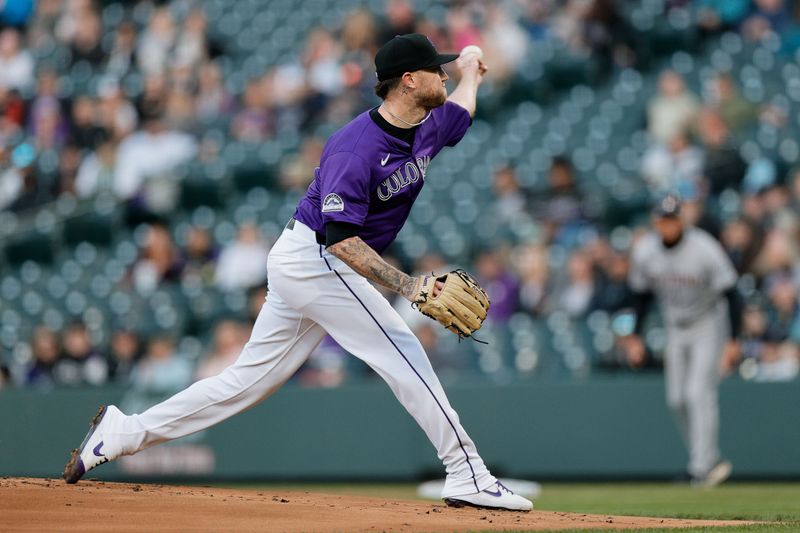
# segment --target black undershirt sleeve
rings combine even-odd
[[[342,222],[330,222],[325,225],[325,244],[326,248],[351,237],[357,236],[361,227],[354,224]]]
[[[742,308],[741,299],[735,286],[724,293],[724,295],[728,303],[728,313],[730,324],[730,335],[732,339],[738,338],[740,331]]]
[[[632,300],[634,315],[634,332],[636,335],[640,335],[643,329],[645,316],[649,309],[653,299],[653,293],[649,291],[645,292],[634,292],[633,295]]]

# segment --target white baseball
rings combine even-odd
[[[468,45],[464,47],[460,53],[457,63],[459,67],[465,64],[469,61],[475,60],[479,60],[483,58],[483,51],[479,46],[475,45]]]
[[[464,47],[460,53],[460,57],[465,57],[469,55],[476,54],[478,59],[483,59],[483,51],[479,46],[475,45],[468,45]]]

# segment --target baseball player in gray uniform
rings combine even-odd
[[[674,414],[689,452],[688,472],[694,484],[711,487],[723,482],[731,473],[731,464],[721,458],[718,443],[719,411],[718,400],[719,362],[727,343],[732,343],[738,328],[738,304],[735,287],[737,274],[730,260],[718,242],[705,231],[684,225],[680,218],[680,202],[677,196],[668,195],[659,202],[653,213],[654,232],[643,237],[633,248],[629,284],[637,296],[635,308],[636,318],[635,334],[628,340],[629,358],[641,358],[645,348],[639,336],[645,312],[653,295],[658,300],[667,332],[667,343],[664,358],[667,402]]]
[[[76,483],[87,471],[110,460],[208,428],[266,399],[291,377],[327,333],[352,354],[368,363],[386,382],[433,443],[448,472],[442,496],[450,506],[472,506],[528,511],[533,503],[507,489],[488,470],[451,406],[420,342],[370,280],[417,302],[426,279],[409,276],[385,262],[379,255],[396,238],[426,180],[427,164],[443,148],[457,144],[468,130],[476,104],[476,94],[486,69],[478,55],[439,54],[428,38],[418,33],[394,37],[378,51],[375,59],[378,82],[375,89],[383,104],[359,115],[328,139],[312,183],[268,257],[269,292],[250,338],[236,362],[217,376],[207,378],[140,414],[125,415],[114,406],[100,408],[84,441],[72,454],[63,474],[68,483]],[[457,59],[462,78],[449,97],[445,84],[448,78],[441,65]],[[434,297],[444,284],[433,287]]]

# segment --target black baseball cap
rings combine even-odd
[[[681,200],[676,194],[668,194],[661,199],[653,208],[653,215],[660,217],[676,217],[680,215]]]
[[[417,70],[439,66],[453,61],[458,58],[459,54],[439,54],[432,43],[425,35],[412,33],[413,34],[397,35],[380,48],[375,57],[376,73],[379,81],[383,81],[400,76],[406,72],[412,72]]]

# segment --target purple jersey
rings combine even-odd
[[[327,222],[343,222],[359,226],[358,236],[379,253],[386,249],[395,239],[407,218],[414,201],[423,187],[426,170],[431,159],[445,146],[453,146],[460,141],[471,123],[469,113],[460,106],[448,101],[444,105],[434,109],[429,119],[416,128],[413,147],[383,130],[371,117],[369,111],[362,113],[332,136],[326,144],[314,179],[297,208],[294,217],[323,236]]]

